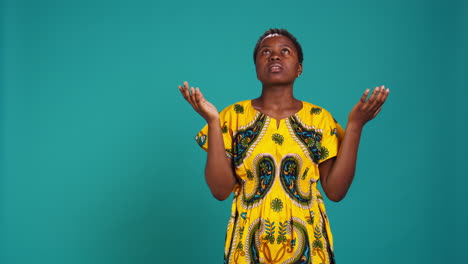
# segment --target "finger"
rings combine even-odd
[[[181,93],[184,97],[186,97],[185,90],[184,86],[180,85],[178,85],[178,88]]]
[[[195,99],[198,106],[200,110],[205,107],[205,101],[206,101],[202,93],[198,87],[197,87],[195,91]]]
[[[380,87],[376,87],[373,92],[371,96],[367,102],[368,103],[366,109],[370,110],[371,111],[375,111],[375,109],[377,109],[380,104],[378,98],[379,100],[379,97],[382,93],[382,91]]]
[[[390,88],[389,90],[388,88],[384,90],[384,95],[382,99],[382,104],[385,103],[386,99],[387,100],[390,90]]]
[[[380,88],[380,90],[381,90],[374,103],[372,107],[372,108],[374,111],[383,105],[388,95],[387,88],[386,90],[384,85],[383,84]]]
[[[378,102],[381,106],[385,101],[386,95],[387,95],[386,90],[384,85],[381,86],[381,91],[378,97]]]
[[[370,89],[366,89],[360,99],[360,102],[365,103],[368,95],[370,91]]]
[[[199,101],[197,97],[198,97],[198,93],[199,89],[198,87],[196,88],[192,87],[191,90],[192,88],[192,99],[197,109],[200,109],[200,106]]]
[[[183,87],[180,85],[178,85],[178,89],[183,96]]]
[[[203,95],[199,88],[197,86],[195,93],[196,91],[196,101],[199,106],[204,100],[205,100]]]
[[[384,93],[384,89],[382,88],[385,86],[380,86],[382,87],[376,87],[376,90],[377,92],[374,98],[372,103],[375,104],[379,104],[380,100],[382,97]]]
[[[371,108],[375,99],[376,94],[377,92],[375,87],[370,96],[368,96],[367,100],[363,102],[361,100],[362,105],[361,106],[361,111],[368,112]],[[369,92],[368,91],[367,96],[370,92],[370,88],[369,90],[368,88]]]
[[[368,111],[372,108],[374,102],[376,97],[376,95],[378,92],[377,87],[375,87],[365,103],[364,104],[363,103],[362,110],[367,112]]]
[[[189,98],[188,96],[189,101],[193,108],[194,107],[196,111],[197,109],[197,107],[194,96],[194,89],[195,88],[191,87],[188,89],[189,93]]]
[[[183,84],[184,84],[183,88],[185,96],[186,94],[187,99],[188,99],[190,95],[189,86],[188,82],[186,81],[185,80]]]
[[[186,97],[186,99],[190,104],[194,109],[195,107],[195,105],[193,101],[190,89],[190,87],[189,87],[187,82],[184,82],[184,93]]]
[[[380,91],[379,87],[375,87],[371,95],[367,101],[370,103],[373,103],[371,102],[375,101],[376,98]]]
[[[184,98],[184,99],[188,101],[188,95],[187,91],[184,86],[179,85],[179,87],[178,85],[179,90]]]
[[[189,98],[192,97],[193,89],[193,87],[190,87],[188,83],[189,82],[184,82],[184,86],[186,90],[187,94]]]
[[[373,115],[373,119],[374,118],[379,114],[382,109],[382,106],[378,108]]]
[[[196,112],[199,112],[198,106],[194,99],[195,97],[193,89],[195,88],[191,87],[190,89],[188,82],[186,81],[184,81],[183,86],[180,86],[179,84],[179,89],[188,103],[189,103]]]

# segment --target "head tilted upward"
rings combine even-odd
[[[298,60],[302,65],[303,59],[303,54],[301,45],[299,43],[295,37],[289,32],[285,29],[278,29],[274,28],[276,29],[270,29],[265,32],[258,40],[255,46],[253,56],[255,65],[256,63],[256,58],[260,45],[264,39],[273,36],[277,36],[279,35],[284,36],[291,40],[297,51],[298,56]]]

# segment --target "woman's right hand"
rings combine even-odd
[[[219,114],[215,106],[207,101],[205,99],[199,89],[200,88],[189,87],[188,83],[184,82],[183,86],[178,86],[180,91],[185,99],[187,100],[197,113],[201,115],[208,123],[208,149],[207,160],[205,170],[205,178],[211,192],[216,199],[220,200],[224,200],[229,197],[230,194],[237,182],[234,173],[232,162],[226,155],[222,132],[220,124],[220,119]]]
[[[189,87],[188,81],[184,81],[184,86],[179,85],[178,87],[182,95],[193,108],[199,114],[209,123],[214,122],[219,122],[219,115],[218,111],[215,106],[206,100],[201,92],[199,88]]]

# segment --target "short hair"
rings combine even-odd
[[[302,48],[298,41],[297,40],[290,32],[285,29],[280,29],[274,28],[266,31],[263,34],[258,40],[255,46],[253,56],[254,62],[256,65],[256,56],[258,52],[261,42],[268,36],[272,34],[276,34],[284,36],[291,40],[297,51],[298,56],[298,60],[302,65],[303,59],[303,55]]]

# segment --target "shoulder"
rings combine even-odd
[[[299,111],[302,113],[302,117],[306,118],[309,117],[315,120],[315,121],[322,120],[330,120],[330,119],[334,120],[334,119],[330,112],[324,108],[322,107],[308,102],[302,101],[303,105],[303,107],[302,111]]]
[[[319,129],[326,131],[331,131],[326,135],[334,135],[340,138],[344,135],[344,131],[336,120],[329,111],[322,107],[308,102],[303,102],[303,108],[299,117],[305,124],[312,128]]]
[[[228,114],[244,114],[250,108],[251,104],[251,100],[242,100],[244,101],[237,102],[228,106],[221,111],[221,113]]]
[[[226,125],[233,130],[236,130],[241,127],[245,126],[249,124],[258,117],[259,112],[254,109],[251,104],[251,100],[243,100],[245,101],[240,101],[230,105],[223,109],[220,113],[220,119],[222,123]]]

